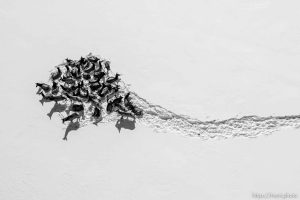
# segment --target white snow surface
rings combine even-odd
[[[0,89],[2,110],[0,132],[0,199],[77,199],[253,199],[252,193],[295,193],[300,196],[300,162],[297,155],[300,149],[299,122],[300,83],[299,79],[300,37],[299,11],[300,5],[298,1],[261,0],[195,1],[138,0],[120,1],[68,1],[64,0],[42,1],[27,0],[0,1],[1,46]],[[48,113],[54,103],[40,104],[34,83],[47,80],[51,69],[66,58],[76,59],[91,52],[98,54],[111,61],[113,70],[122,74],[122,79],[136,95],[137,102],[149,111],[146,116],[137,122],[135,130],[117,130],[114,122],[86,126],[70,133],[68,142],[62,140],[65,128],[57,114],[49,121]],[[158,117],[150,111],[154,104],[163,107]],[[240,135],[247,137],[234,137]]]

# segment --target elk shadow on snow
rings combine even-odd
[[[122,117],[116,122],[115,126],[118,130],[119,132],[119,134],[122,128],[130,130],[134,130],[135,129],[135,125],[136,121],[135,119],[131,120],[133,119],[129,119],[127,118]]]
[[[78,130],[80,128],[80,124],[78,120],[76,120],[76,122],[71,121],[68,125],[65,131],[65,134],[63,140],[67,140],[67,135],[68,137],[69,132]]]
[[[77,131],[81,126],[82,128],[81,124],[81,120],[84,120],[85,118],[84,112],[80,111],[82,112],[77,112],[77,113],[79,117],[76,119],[71,120],[68,125],[66,129],[65,134],[63,140],[67,140],[67,135],[68,137],[69,132],[73,131]],[[68,112],[68,111],[70,112],[69,110],[65,111]]]
[[[67,105],[65,104],[60,104],[56,102],[48,114],[47,114],[51,120],[53,114],[56,113],[61,113],[65,111],[66,111],[68,115],[67,109]]]

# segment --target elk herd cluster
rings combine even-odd
[[[56,71],[51,74],[50,78],[51,84],[41,83],[35,83],[39,90],[38,94],[41,95],[44,102],[49,102],[53,101],[60,104],[69,104],[68,109],[67,116],[62,118],[62,122],[78,120],[83,116],[79,114],[85,113],[86,104],[89,104],[91,112],[91,117],[96,120],[100,118],[105,110],[107,114],[114,112],[118,113],[122,117],[133,118],[142,116],[143,113],[141,109],[134,105],[130,96],[130,92],[121,91],[120,80],[120,74],[114,74],[112,73],[109,61],[100,59],[99,57],[89,54],[87,57],[82,57],[78,60],[65,59],[64,63],[56,67]]]

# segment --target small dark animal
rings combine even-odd
[[[66,98],[64,96],[60,95],[61,96],[46,95],[42,92],[40,93],[43,97],[43,99],[45,99],[47,101],[53,101],[58,102],[59,101],[66,100]]]
[[[58,67],[56,67],[58,71],[56,72],[58,73],[53,74],[51,77],[51,78],[53,81],[59,79],[61,77],[62,73],[61,69]]]
[[[36,83],[36,87],[40,87],[44,92],[49,92],[51,90],[51,86],[47,84],[43,83]]]
[[[115,77],[114,77],[107,79],[107,81],[106,82],[110,84],[114,83],[115,82],[121,80],[119,78],[120,74],[116,73]]]
[[[94,76],[96,78],[99,80],[100,80],[107,74],[103,72],[99,72],[101,73],[95,73]]]
[[[80,112],[84,110],[84,108],[83,104],[74,104],[70,107],[70,111],[79,112]]]
[[[52,83],[52,88],[50,89],[55,90],[57,87],[58,89],[58,83],[54,81]]]
[[[133,104],[130,100],[130,92],[129,92],[125,95],[124,100],[124,105],[130,110],[137,116],[142,116],[143,114],[143,113],[142,109],[139,108]]]
[[[81,74],[81,65],[78,63],[77,62],[75,66],[77,70],[78,75],[79,74]]]
[[[67,121],[72,121],[77,118],[77,119],[81,116],[77,113],[74,113],[62,119],[62,121],[63,123]]]
[[[111,91],[112,93],[116,93],[120,90],[120,86],[118,85],[113,87],[112,87]]]
[[[70,95],[67,93],[65,93],[66,97],[67,97],[72,101],[82,102],[82,100],[80,98]]]
[[[102,65],[102,61],[100,59],[97,61],[98,69],[95,70],[95,73],[100,72],[101,72],[103,68]]]
[[[73,88],[66,87],[62,85],[59,86],[63,89],[61,90],[63,90],[67,93],[72,93],[73,89]]]
[[[89,84],[94,84],[99,83],[100,79],[98,77],[94,77],[97,79],[95,80],[89,80]]]
[[[119,91],[119,88],[117,88],[113,87],[110,91],[111,92],[107,95],[107,99],[110,99],[117,95]]]
[[[94,56],[89,56],[87,59],[91,62],[96,62],[100,59],[98,57]]]
[[[91,102],[94,106],[99,107],[100,107],[99,101],[97,97],[93,95],[89,95],[88,100],[88,102]]]
[[[102,93],[106,90],[110,91],[112,88],[113,87],[109,84],[107,84],[103,83],[101,89],[97,91],[99,92],[97,92],[99,96],[100,94],[101,96],[101,92]]]
[[[100,93],[99,91],[98,93],[99,97],[103,98],[107,96],[108,95],[110,91],[108,89],[106,90],[105,91]]]
[[[107,113],[111,113],[113,110],[114,106],[112,102],[113,101],[111,101],[107,103],[107,105],[106,109]]]
[[[59,88],[57,82],[53,82],[51,90],[51,92],[53,95],[57,95],[59,91]]]
[[[94,63],[90,63],[90,66],[88,68],[84,69],[85,74],[86,73],[90,73],[95,70],[95,64]]]
[[[76,81],[74,79],[66,77],[63,76],[61,79],[61,81],[65,82],[65,83],[73,85],[73,83],[74,85]]]
[[[99,118],[101,115],[101,110],[97,107],[95,107],[92,115],[94,118]]]
[[[111,102],[114,104],[114,105],[122,103],[123,97],[121,96],[116,98]]]
[[[129,92],[125,95],[124,100],[129,100],[130,92]]]
[[[70,72],[73,78],[77,80],[80,79],[81,79],[81,74],[77,71],[79,70],[75,71],[77,70],[73,70]]]
[[[81,65],[86,63],[87,62],[85,58],[81,57],[79,61],[78,61],[80,65],[81,63]]]
[[[73,68],[75,64],[75,61],[72,60],[67,58],[68,59],[64,59],[66,60],[66,64],[64,64]]]
[[[91,90],[91,91],[95,91],[101,88],[103,86],[99,83],[95,84],[89,86]]]
[[[90,64],[90,61],[88,60],[87,59],[85,63],[81,65],[82,69],[84,70],[88,68]]]
[[[92,77],[88,74],[83,73],[82,76],[83,79],[88,80]]]
[[[105,61],[104,64],[107,71],[110,71],[111,69],[110,65],[110,61]]]
[[[125,106],[129,106],[130,105],[130,101],[129,96],[130,96],[130,92],[129,92],[125,95],[124,100],[124,104]]]
[[[65,59],[68,65],[72,64],[73,60],[72,60],[68,58]]]
[[[68,64],[65,65],[65,67],[68,74],[70,72],[70,68]]]
[[[126,107],[130,108],[128,109],[130,110],[137,116],[142,116],[143,114],[143,113],[142,109],[141,109],[137,107],[132,104],[128,104],[130,105]]]

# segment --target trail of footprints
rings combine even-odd
[[[238,118],[232,118],[224,120],[201,121],[185,115],[179,115],[158,105],[153,105],[145,99],[140,97],[137,93],[131,92],[132,100],[133,103],[143,110],[143,117],[139,121],[142,123],[151,127],[158,132],[169,132],[178,133],[182,135],[195,137],[199,137],[203,139],[220,138],[230,138],[238,136],[249,137],[249,138],[256,137],[260,135],[268,135],[283,128],[300,128],[300,115],[278,116],[261,117],[257,116],[245,116]]]

